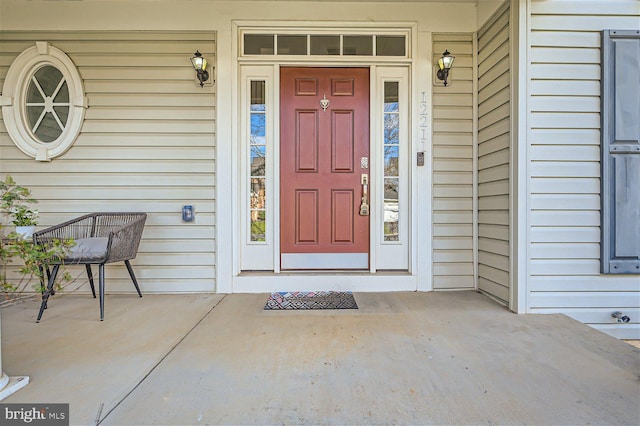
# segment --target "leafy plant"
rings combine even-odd
[[[0,290],[5,293],[5,297],[9,298],[9,293],[19,291],[24,291],[29,283],[34,279],[36,279],[32,286],[32,290],[42,293],[46,288],[46,275],[43,266],[50,262],[52,259],[63,259],[68,251],[75,243],[69,240],[55,240],[50,244],[46,246],[37,246],[30,240],[19,237],[15,233],[11,233],[7,243],[3,243],[0,249],[0,257],[3,260],[2,269],[0,273]],[[7,281],[7,264],[12,262],[15,258],[23,260],[18,269],[20,274],[20,278],[11,282]],[[57,281],[56,290],[61,290],[62,286],[61,282],[69,281],[71,277],[66,270],[63,272],[61,281]]]
[[[38,211],[30,208],[29,206],[38,202],[31,196],[31,192],[28,188],[18,185],[11,176],[7,176],[5,180],[0,182],[0,206],[3,216],[16,226],[33,226],[37,225],[38,215]]]
[[[33,226],[37,225],[38,221],[38,210],[33,210],[23,205],[19,205],[21,206],[17,206],[11,215],[12,217],[12,223],[16,226]]]
[[[28,188],[18,185],[11,176],[6,176],[5,180],[0,182],[0,292],[4,293],[6,298],[10,298],[11,293],[25,291],[29,283],[35,279],[36,282],[32,285],[33,290],[40,292],[44,291],[43,285],[46,284],[45,271],[43,265],[65,258],[68,250],[76,243],[72,240],[54,240],[46,245],[36,245],[30,240],[12,230],[7,233],[7,226],[11,224],[17,226],[32,226],[37,225],[38,211],[30,208],[31,204],[38,203],[31,197],[31,192]],[[19,276],[8,277],[9,265],[14,263]],[[69,275],[64,269],[61,282],[71,280]],[[61,284],[57,284],[60,290]]]

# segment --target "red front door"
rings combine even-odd
[[[280,193],[281,269],[366,269],[369,265],[369,216],[362,204],[368,204],[369,158],[369,68],[282,68],[280,83],[281,116],[280,121],[280,164],[281,170]]]

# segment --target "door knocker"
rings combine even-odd
[[[323,111],[327,111],[326,110],[331,102],[326,98],[326,93],[324,96],[323,94],[323,99],[320,100],[320,106],[322,107]]]

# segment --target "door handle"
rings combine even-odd
[[[359,214],[362,216],[369,216],[368,191],[368,174],[361,174],[362,195],[360,209]]]

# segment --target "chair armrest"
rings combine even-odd
[[[134,221],[116,228],[109,233],[109,240],[107,248],[107,258],[106,263],[110,263],[120,261],[133,259],[136,257],[144,226],[146,219],[146,214],[140,214]]]
[[[53,240],[65,240],[85,238],[90,237],[93,229],[95,220],[94,215],[89,214],[61,223],[36,232],[33,235],[33,240],[35,244],[45,244]]]

